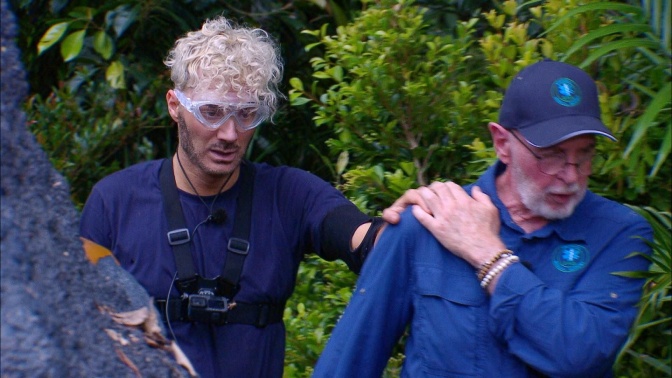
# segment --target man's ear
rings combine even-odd
[[[166,99],[168,110],[169,113],[172,119],[176,122],[178,122],[178,109],[180,105],[180,103],[177,97],[172,89],[167,91],[166,95]]]
[[[510,159],[510,151],[511,145],[509,136],[510,132],[502,126],[494,122],[489,122],[488,127],[493,141],[493,145],[495,150],[498,157],[503,163],[508,164]]]

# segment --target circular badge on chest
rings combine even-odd
[[[553,253],[553,263],[556,268],[557,269],[562,272],[575,272],[584,268],[587,264],[589,260],[589,253],[586,247],[578,244],[566,244],[568,245],[563,245],[556,248]]]

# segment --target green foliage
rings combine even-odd
[[[455,36],[438,34],[424,19],[425,11],[410,1],[387,1],[373,3],[351,24],[338,27],[335,35],[329,35],[324,28],[307,32],[320,40],[307,48],[322,47],[325,51],[324,56],[311,59],[314,81],[308,89],[297,77],[290,80],[290,102],[296,106],[310,104],[315,110],[315,125],[332,127],[336,135],[327,142],[333,156],[337,158],[337,179],[343,192],[356,202],[372,212],[382,209],[407,189],[446,177],[459,181],[468,176],[464,163],[471,156],[468,147],[478,136],[485,137],[487,120],[492,119],[497,109],[491,100],[494,94],[483,93],[477,83],[483,73],[473,68],[480,66],[479,57],[474,55],[474,20],[457,24]]]
[[[310,377],[312,370],[327,340],[328,336],[339,318],[345,305],[349,302],[356,278],[342,262],[327,262],[312,255],[301,264],[296,288],[293,296],[285,310],[284,318],[288,336],[286,351],[285,377]]]
[[[18,42],[23,52],[32,92],[25,108],[31,129],[49,156],[52,164],[64,174],[72,187],[72,198],[77,207],[81,207],[95,182],[109,173],[149,158],[165,156],[164,148],[170,150],[171,133],[165,127],[170,125],[162,95],[169,86],[162,60],[179,30],[157,32],[154,28],[160,28],[169,22],[178,27],[185,27],[184,20],[190,20],[187,14],[181,17],[163,7],[162,1],[140,3],[130,0],[115,0],[92,6],[85,1],[70,1],[50,2],[35,0],[23,1],[16,8],[21,28]]]
[[[97,65],[107,65],[105,78],[112,88],[121,89],[127,88],[124,78],[124,63],[120,60],[108,61],[113,57],[116,45],[115,41],[135,22],[140,12],[140,5],[121,4],[112,9],[108,8],[115,2],[108,2],[106,6],[100,8],[84,7],[78,7],[69,12],[66,19],[51,25],[40,39],[37,45],[38,56],[60,43],[60,53],[64,62],[71,62],[82,54],[85,47],[85,38],[89,33],[93,36],[86,42],[86,48],[92,51],[99,59],[95,59]]]
[[[144,135],[143,129],[152,127],[154,120],[148,117],[148,113],[139,111],[145,103],[152,101],[152,95],[148,94],[142,98],[133,98],[123,101],[119,99],[113,89],[103,82],[86,87],[86,102],[79,102],[77,97],[67,89],[62,89],[45,99],[36,94],[26,104],[33,114],[41,114],[30,122],[29,128],[46,151],[49,151],[50,160],[56,169],[68,178],[73,199],[77,207],[81,207],[88,196],[91,186],[105,176],[119,169],[121,162],[145,160],[154,158],[153,144]]]
[[[647,219],[654,229],[654,240],[650,244],[652,251],[652,256],[644,255],[652,262],[648,271],[640,272],[621,272],[616,274],[632,277],[645,278],[644,292],[639,305],[639,312],[633,329],[617,360],[615,372],[617,376],[638,377],[647,377],[656,376],[663,373],[669,376],[672,372],[670,361],[672,357],[672,333],[669,328],[672,321],[672,315],[669,311],[672,296],[670,292],[672,288],[672,214],[668,212],[661,212],[649,207],[632,207]]]
[[[310,256],[300,265],[296,289],[285,310],[284,319],[287,332],[287,341],[284,378],[308,378],[312,375],[313,369],[333,329],[350,299],[355,285],[356,275],[348,270],[346,265],[340,261],[334,262],[327,262],[315,256]],[[386,371],[384,377],[399,377],[403,355],[399,347],[391,359]]]

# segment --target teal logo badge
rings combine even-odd
[[[578,244],[570,244],[566,245],[563,245],[556,248],[553,253],[553,263],[556,269],[562,272],[575,272],[584,268],[587,264],[590,258],[589,253],[586,247]]]
[[[582,95],[580,87],[572,80],[568,78],[559,78],[552,85],[551,92],[553,99],[559,104],[566,107],[572,107],[578,105],[582,99]]]

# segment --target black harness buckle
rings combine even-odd
[[[242,255],[247,255],[249,251],[249,246],[250,246],[248,241],[243,239],[232,237],[231,237],[228,242],[228,250],[237,254]]]
[[[191,239],[189,231],[187,228],[182,228],[167,232],[167,236],[170,244],[172,246],[184,244],[190,242]]]

